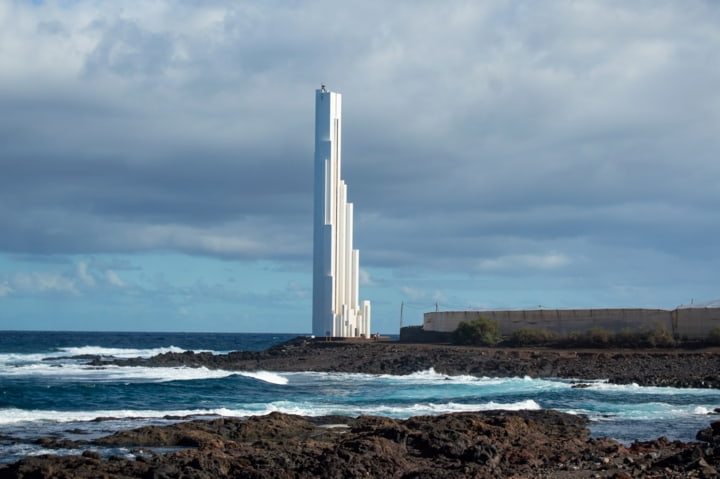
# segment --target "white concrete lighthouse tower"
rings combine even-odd
[[[347,202],[347,187],[341,176],[341,94],[327,91],[323,85],[316,93],[315,146],[314,169],[314,259],[313,282],[313,335],[320,336],[353,337],[370,335],[370,301],[364,301],[359,306],[359,251],[353,248],[353,204]]]

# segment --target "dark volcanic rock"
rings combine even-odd
[[[715,421],[707,428],[702,430],[697,433],[696,438],[701,441],[707,442],[714,446],[720,446],[720,421]]]
[[[433,344],[413,344],[377,341],[326,341],[298,338],[261,352],[235,352],[224,355],[188,352],[163,354],[147,359],[140,358],[121,360],[94,359],[90,364],[97,367],[109,364],[132,366],[173,366],[206,367],[211,369],[244,370],[357,372],[373,374],[407,374],[433,368],[439,373],[451,375],[468,374],[479,376],[512,376],[555,377],[582,379],[609,379],[612,383],[660,386],[720,388],[720,350],[562,350],[487,348]]]
[[[236,418],[219,418],[208,421],[196,421],[180,423],[170,426],[148,426],[132,430],[118,432],[95,441],[96,444],[107,446],[192,446],[199,447],[219,440],[241,442],[252,442],[264,439],[275,440],[306,435],[316,430],[317,426],[304,417],[279,413],[271,413],[260,418],[256,417],[251,417],[245,420]]]
[[[687,444],[662,438],[655,441],[634,444],[628,448],[611,439],[589,439],[586,418],[550,411],[489,411],[480,413],[461,413],[396,420],[382,417],[358,417],[307,418],[277,413],[245,420],[226,418],[209,421],[194,421],[167,426],[126,431],[98,440],[96,444],[151,447],[184,445],[193,447],[166,454],[144,455],[135,460],[117,457],[102,461],[97,453],[87,452],[80,456],[44,456],[28,458],[0,468],[0,478],[71,477],[80,479],[93,477],[220,478],[241,477],[264,478],[356,477],[449,478],[541,477],[554,478],[587,477],[716,477],[720,451],[701,443]],[[323,427],[339,421],[346,423],[348,428]],[[709,437],[716,437],[714,423]]]

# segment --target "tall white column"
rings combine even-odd
[[[316,91],[314,182],[313,334],[317,336],[350,336],[363,335],[368,337],[370,333],[370,303],[365,301],[359,306],[359,252],[353,248],[353,205],[347,201],[347,186],[341,177],[341,94],[327,91],[324,87]]]

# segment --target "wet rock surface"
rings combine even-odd
[[[261,352],[234,352],[224,355],[215,355],[205,352],[166,353],[150,358],[115,360],[96,359],[89,364],[96,367],[111,364],[134,366],[183,366],[246,371],[266,370],[275,371],[324,371],[378,374],[407,374],[431,368],[440,373],[451,375],[464,374],[495,377],[519,376],[588,379],[605,379],[618,384],[634,383],[649,386],[720,388],[720,349],[690,350],[587,350],[487,348],[431,344],[414,344],[377,341],[335,342],[298,338]]]
[[[632,444],[628,447],[606,438],[589,438],[585,418],[552,411],[489,411],[478,413],[456,413],[439,416],[420,416],[402,420],[370,416],[309,418],[278,413],[246,419],[222,418],[206,421],[198,420],[160,427],[146,427],[117,433],[87,444],[96,444],[135,447],[136,458],[114,457],[103,459],[93,451],[73,456],[43,456],[27,458],[13,464],[0,467],[0,478],[82,478],[108,477],[169,478],[287,478],[334,477],[459,478],[532,477],[536,478],[717,477],[720,466],[720,421],[700,432],[696,443],[671,442],[665,439]],[[187,448],[166,454],[152,454],[147,447],[183,446]]]

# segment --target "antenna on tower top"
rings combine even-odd
[[[321,86],[321,92],[323,93],[327,93],[327,90],[325,85],[323,83]]]

